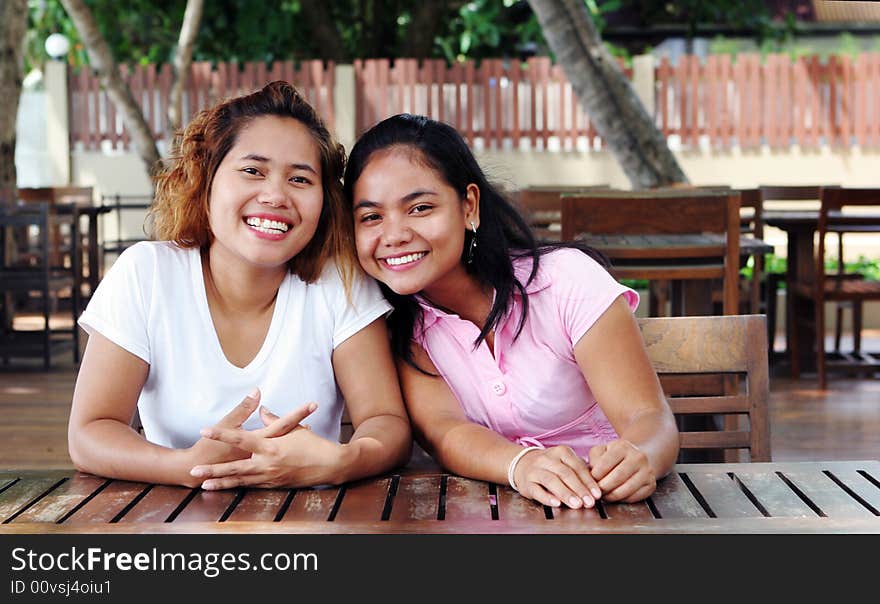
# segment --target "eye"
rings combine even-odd
[[[370,213],[368,214],[364,214],[360,217],[359,221],[362,223],[374,222],[381,219],[380,215],[376,213]]]
[[[420,214],[424,213],[432,209],[432,206],[428,204],[418,204],[411,209],[411,213]]]
[[[249,166],[241,169],[240,171],[250,175],[255,176],[262,175],[260,171],[257,168]]]
[[[308,178],[304,176],[294,176],[290,178],[290,181],[295,183],[298,184],[308,184],[306,185],[312,184],[312,181]]]

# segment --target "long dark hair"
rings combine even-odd
[[[354,185],[375,152],[397,146],[419,150],[415,161],[421,161],[434,170],[464,199],[469,184],[475,184],[480,190],[478,234],[466,230],[461,262],[468,272],[481,284],[495,289],[495,299],[482,329],[473,346],[479,345],[507,312],[513,295],[518,292],[522,299],[523,310],[514,338],[522,331],[528,312],[528,298],[525,287],[535,278],[541,255],[558,248],[577,248],[607,267],[609,262],[599,253],[580,242],[539,242],[520,213],[487,178],[464,140],[453,127],[423,116],[399,113],[380,122],[362,135],[352,149],[344,173],[344,191],[352,208]],[[380,282],[383,293],[394,308],[388,319],[393,353],[417,369],[422,370],[413,361],[411,342],[417,320],[421,326],[420,307],[414,296],[397,294]],[[515,277],[513,260],[527,257],[532,257],[532,267],[527,283],[522,283]],[[467,263],[464,258],[473,237],[479,238],[471,262]]]

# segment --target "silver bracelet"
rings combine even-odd
[[[513,490],[519,492],[514,479],[514,473],[516,466],[522,457],[527,453],[534,450],[539,450],[543,447],[535,446],[524,447],[509,463],[507,474],[509,484]]]

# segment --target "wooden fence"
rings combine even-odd
[[[655,102],[652,111],[657,125],[666,136],[677,139],[681,148],[748,149],[767,145],[772,148],[838,146],[880,147],[880,53],[866,53],[855,57],[833,56],[824,62],[815,56],[792,60],[784,55],[741,54],[736,56],[682,57],[674,65],[666,58],[659,60],[652,75]],[[581,107],[561,68],[543,56],[523,62],[495,59],[457,63],[450,67],[442,60],[375,59],[354,62],[354,93],[347,114],[354,113],[354,135],[385,117],[401,112],[421,113],[454,125],[472,145],[488,148],[559,148],[598,149],[603,143]],[[185,97],[185,120],[217,99],[252,90],[273,79],[287,79],[298,85],[332,127],[341,108],[334,106],[335,68],[318,61],[304,62],[297,67],[290,61],[266,66],[262,63],[194,65]],[[71,77],[71,140],[93,150],[103,141],[127,148],[129,135],[94,77],[85,70]],[[170,69],[140,66],[125,74],[158,139],[165,136]],[[624,69],[627,76],[633,78],[632,69]]]
[[[502,147],[507,142],[517,148],[525,139],[534,147],[546,147],[552,137],[562,145],[573,145],[581,137],[600,144],[593,126],[581,107],[561,67],[552,63],[548,57],[536,57],[528,60],[524,65],[517,61],[486,59],[477,66],[474,61],[459,62],[450,67],[442,60],[397,59],[392,66],[387,59],[355,61],[356,95],[356,130],[358,134],[385,117],[402,112],[423,114],[454,125],[471,145],[479,138],[487,149]],[[630,78],[632,70],[624,69]]]
[[[825,62],[814,56],[791,60],[787,55],[769,55],[762,61],[758,54],[739,54],[734,63],[729,56],[711,56],[704,60],[691,56],[684,57],[674,66],[664,59],[657,68],[655,114],[658,126],[665,135],[679,135],[685,147],[695,147],[702,136],[713,148],[728,149],[737,145],[742,148],[755,148],[765,144],[772,148],[784,149],[796,144],[803,148],[817,148],[824,145],[849,147],[856,144],[862,147],[880,147],[880,53],[864,53],[854,59],[848,56],[832,56]]]
[[[210,106],[218,100],[254,91],[270,81],[281,79],[294,83],[317,110],[332,130],[334,123],[333,91],[335,84],[335,64],[316,60],[303,62],[297,66],[293,61],[277,62],[268,67],[265,63],[220,63],[213,66],[207,62],[193,63],[184,93],[182,123],[186,123],[200,110]],[[69,76],[69,89],[70,132],[72,145],[79,143],[89,150],[98,149],[104,140],[118,148],[128,149],[130,136],[112,102],[101,88],[97,77],[86,68]],[[120,69],[157,140],[164,140],[168,134],[168,102],[172,76],[170,64],[165,64],[159,69],[152,65],[138,65],[131,69],[124,65]]]

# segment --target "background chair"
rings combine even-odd
[[[687,453],[695,451],[724,452],[747,452],[749,461],[771,461],[768,407],[769,383],[765,316],[757,315],[730,315],[726,316],[656,318],[639,318],[639,324],[649,357],[660,379],[672,410],[679,421],[681,454],[679,461],[689,461]],[[722,429],[708,430],[691,429],[684,418],[698,416],[724,419],[713,424]],[[738,461],[727,454],[725,461]],[[733,381],[735,388],[725,387]]]
[[[672,314],[711,314],[711,281],[721,279],[723,291],[723,313],[737,315],[738,301],[739,241],[740,235],[739,192],[695,190],[634,191],[609,191],[562,196],[562,238],[566,240],[580,238],[608,256],[612,263],[611,272],[619,279],[647,279],[651,281],[703,281],[706,286],[699,291],[701,299],[690,302],[703,306],[700,313],[685,308],[686,302],[683,292]],[[663,306],[652,301],[651,315],[661,314]]]
[[[829,185],[763,185],[759,187],[763,201],[774,204],[774,211],[787,211],[780,208],[788,202],[795,204],[807,201],[820,203],[822,189],[841,187],[836,183]],[[767,273],[766,278],[765,291],[767,299],[766,305],[768,318],[768,328],[771,334],[770,344],[772,352],[776,325],[776,315],[777,295],[779,286],[785,279],[785,275],[781,273]],[[844,311],[850,308],[855,333],[861,333],[862,310],[859,303],[848,301],[842,301],[837,303],[835,314],[835,352],[840,352],[840,346]],[[838,233],[837,247],[838,279],[861,279],[861,275],[846,272],[844,267],[843,248],[843,233]],[[790,330],[786,325],[786,334]]]
[[[74,363],[79,363],[78,329],[76,322],[80,308],[80,296],[76,285],[81,255],[76,221],[70,216],[55,216],[48,201],[24,204],[0,203],[0,298],[2,302],[2,321],[0,325],[0,357],[5,365],[11,357],[42,356],[44,368],[49,370],[53,352],[59,348],[72,346]],[[73,246],[70,268],[55,266],[50,262],[53,251],[51,234],[52,228],[66,222],[71,229]],[[29,248],[28,253],[22,256],[16,254],[17,250],[8,250],[6,243],[14,230],[19,233],[36,230],[37,249]],[[61,307],[60,300],[64,294],[68,295],[71,326],[54,328],[50,316]],[[16,326],[16,317],[25,314],[32,314],[36,305],[42,320],[42,330],[23,329]]]
[[[532,228],[537,238],[541,240],[559,240],[561,231],[561,199],[563,194],[571,194],[601,190],[610,190],[610,185],[592,185],[588,186],[532,186],[518,190],[513,197],[519,208]]]
[[[53,186],[51,187],[40,187],[20,188],[16,191],[18,200],[27,203],[49,203],[51,215],[70,214],[77,223],[77,233],[80,240],[76,245],[79,255],[77,262],[81,269],[77,275],[77,287],[83,297],[90,297],[92,287],[84,288],[85,282],[96,283],[86,269],[91,266],[95,266],[94,260],[99,252],[89,244],[88,236],[90,233],[82,228],[78,208],[93,205],[94,189],[90,186]],[[50,263],[55,268],[71,268],[73,261],[71,257],[74,247],[72,240],[72,221],[65,220],[61,221],[56,220],[50,227]]]
[[[815,269],[812,278],[794,283],[790,292],[793,308],[795,297],[810,300],[814,306],[815,352],[819,387],[824,390],[827,385],[827,368],[829,364],[841,368],[879,368],[880,363],[873,355],[863,353],[859,347],[861,324],[861,305],[867,301],[880,301],[880,281],[865,281],[860,275],[844,277],[839,274],[827,274],[825,267],[826,237],[828,233],[836,233],[840,243],[844,232],[880,232],[880,218],[871,215],[862,219],[848,214],[847,210],[860,206],[880,206],[880,188],[828,188],[822,190],[817,232],[818,237],[814,261]],[[850,303],[857,312],[860,320],[853,322],[855,349],[852,355],[837,352],[839,358],[830,363],[825,352],[825,301]],[[794,374],[799,373],[799,347],[811,344],[801,341],[797,330],[792,330],[792,348],[791,355]],[[843,246],[839,243],[839,267],[843,259]],[[800,320],[809,320],[801,316]]]

